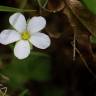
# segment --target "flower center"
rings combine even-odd
[[[21,39],[28,40],[30,38],[30,34],[27,32],[23,32],[21,36],[23,38]]]

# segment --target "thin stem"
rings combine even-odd
[[[74,34],[73,47],[73,61],[75,61],[76,57],[76,50],[75,52],[76,44],[76,32],[74,30]]]
[[[96,76],[93,72],[89,67],[86,61],[83,56],[77,48],[75,48],[76,51],[79,55],[82,61],[88,70],[93,76],[95,79],[96,77]]]

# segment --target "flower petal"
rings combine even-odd
[[[19,32],[21,33],[22,32],[26,31],[26,21],[24,15],[20,13],[14,13],[11,17],[10,15],[9,21],[12,26]]]
[[[21,39],[21,37],[19,33],[14,30],[8,30],[10,29],[6,30],[3,30],[0,34],[0,43],[6,45],[17,41]]]
[[[24,59],[29,56],[30,52],[30,45],[28,41],[20,40],[20,41],[16,43],[14,50],[14,52],[15,56],[19,59]]]
[[[50,46],[50,44],[51,42],[49,37],[47,37],[49,36],[43,33],[38,32],[34,34],[34,36],[33,34],[29,40],[34,46],[41,49],[45,49]]]
[[[31,17],[33,18],[29,20],[27,28],[28,32],[32,33],[31,34],[35,32],[38,32],[43,29],[46,25],[46,21],[43,17],[39,16],[37,17]]]

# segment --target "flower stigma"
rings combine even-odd
[[[31,37],[30,36],[29,32],[23,32],[21,36],[23,40],[27,40]]]

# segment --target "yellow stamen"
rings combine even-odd
[[[30,38],[30,34],[27,32],[23,32],[22,35],[22,39],[27,40]]]

